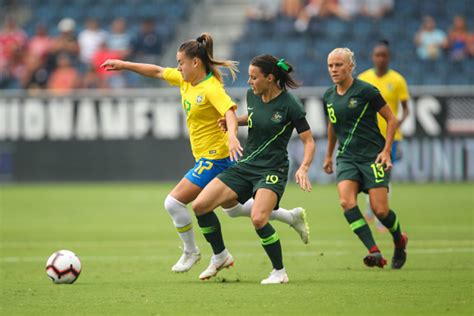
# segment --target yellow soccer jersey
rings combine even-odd
[[[380,77],[376,75],[375,69],[369,69],[357,76],[359,79],[367,82],[378,88],[381,94],[396,116],[398,115],[398,111],[401,101],[405,101],[409,99],[409,94],[406,81],[402,75],[395,71],[390,69],[384,76]],[[384,137],[386,136],[386,131],[387,125],[385,119],[378,113],[378,123],[380,130]],[[397,129],[394,140],[402,140],[402,135],[399,129]]]
[[[231,107],[236,107],[236,103],[225,92],[223,84],[210,73],[203,81],[194,86],[190,83],[184,81],[180,72],[175,68],[165,68],[163,75],[164,78],[170,85],[179,86],[180,90],[183,107],[186,113],[187,123],[193,155],[196,161],[201,158],[214,159],[221,159],[229,156],[228,139],[227,135],[218,127],[217,120],[222,117]]]

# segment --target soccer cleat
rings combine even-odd
[[[268,278],[265,279],[261,281],[261,284],[284,284],[289,282],[289,279],[285,269],[284,268],[280,270],[277,270],[273,269]]]
[[[234,261],[232,256],[229,252],[226,257],[222,260],[217,259],[217,258],[216,254],[211,257],[211,261],[209,265],[198,277],[202,280],[207,280],[211,278],[212,277],[216,276],[219,271],[225,268],[228,268],[234,265]]]
[[[200,260],[201,256],[199,252],[193,253],[183,252],[182,256],[181,256],[177,262],[171,269],[173,272],[180,273],[186,272],[190,270],[192,266],[198,262]]]
[[[387,263],[387,261],[382,255],[380,252],[371,252],[373,253],[369,253],[363,260],[365,265],[369,267],[373,267],[376,266],[380,268],[384,268],[384,267]]]
[[[289,211],[292,215],[293,219],[293,223],[291,226],[299,235],[304,244],[308,244],[309,242],[309,227],[306,218],[306,210],[300,207],[298,207],[291,210]]]
[[[400,241],[397,245],[395,245],[394,255],[393,256],[391,265],[392,269],[401,269],[405,263],[407,258],[406,249],[408,241],[408,236],[404,233],[402,233],[402,237]]]

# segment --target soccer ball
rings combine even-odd
[[[59,250],[51,255],[48,259],[46,265],[46,272],[48,276],[54,283],[59,284],[71,284],[76,281],[79,276],[81,272],[81,263],[79,259],[76,254],[68,250]]]

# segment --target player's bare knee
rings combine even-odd
[[[266,224],[268,221],[268,219],[262,214],[252,214],[251,218],[252,222],[252,223],[256,229],[259,229],[266,225]]]
[[[201,199],[197,198],[199,199],[194,200],[192,204],[192,208],[195,214],[198,215],[205,213],[207,207],[207,203]]]
[[[389,210],[388,207],[387,207],[383,205],[379,205],[375,204],[376,205],[372,205],[372,209],[377,218],[381,219],[385,218],[388,214]]]
[[[355,200],[351,199],[340,198],[340,204],[343,210],[348,210],[354,208],[357,204]]]

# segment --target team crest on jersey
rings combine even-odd
[[[202,102],[204,98],[202,95],[198,95],[196,99],[196,104],[200,104]]]
[[[349,101],[349,103],[348,107],[351,109],[356,108],[357,106],[357,100],[353,98],[352,97]]]
[[[390,91],[393,91],[394,89],[393,84],[392,83],[388,83],[387,85],[387,89]]]
[[[271,119],[271,121],[277,123],[281,122],[283,117],[281,113],[277,111],[278,112],[273,112]]]

